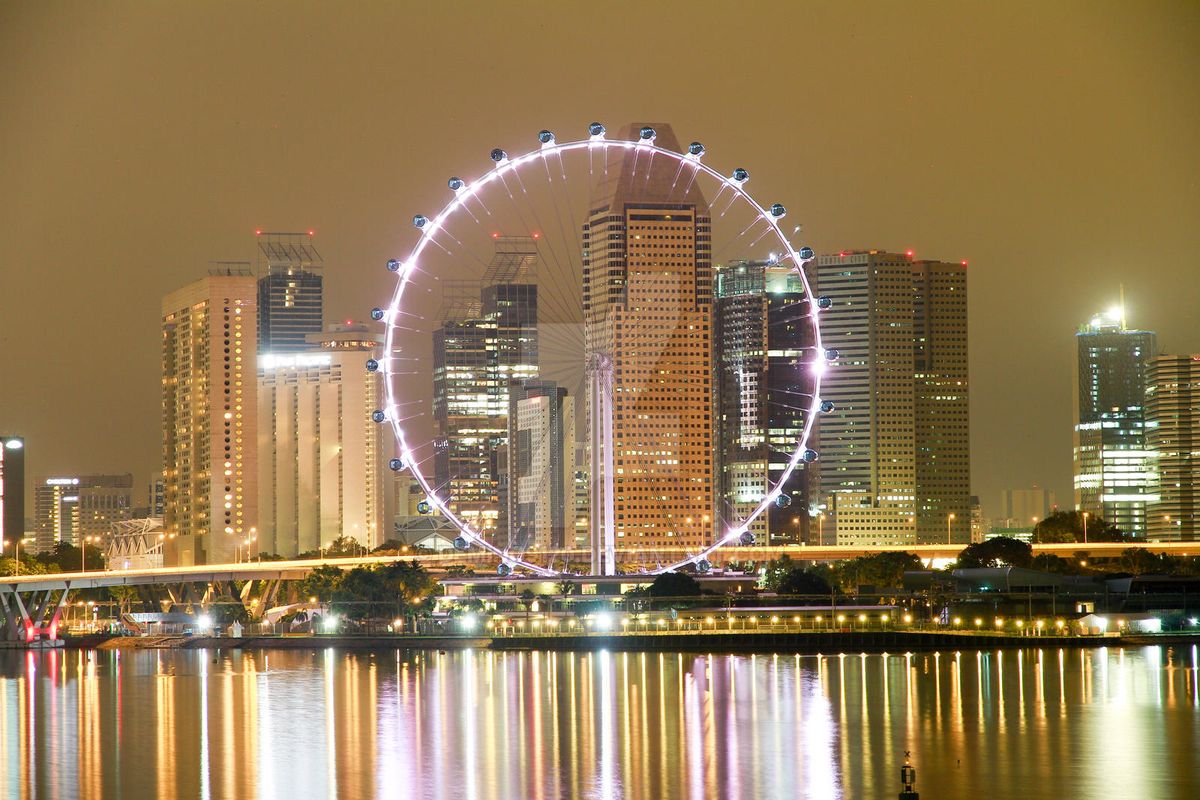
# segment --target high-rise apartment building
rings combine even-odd
[[[1144,424],[1147,363],[1156,349],[1156,338],[1153,332],[1127,329],[1122,308],[1092,318],[1076,335],[1078,362],[1078,400],[1074,455],[1075,472],[1074,485],[1076,506],[1079,510],[1099,515],[1122,531],[1140,538],[1146,536],[1146,507],[1159,499],[1153,494],[1154,478],[1153,452],[1147,447]]]
[[[92,475],[41,478],[36,481],[34,489],[34,527],[36,539],[33,547],[39,552],[49,552],[59,541],[78,547],[82,541],[97,537],[108,537],[115,524],[132,518],[132,498],[133,476],[129,473],[122,475]]]
[[[573,397],[552,381],[527,380],[511,386],[509,391],[508,442],[506,447],[508,484],[506,521],[509,547],[518,551],[559,549],[574,545],[575,410]]]
[[[713,459],[711,305],[712,301],[711,228],[708,205],[696,185],[674,186],[675,167],[664,159],[648,159],[624,150],[591,200],[587,223],[583,227],[583,301],[587,358],[595,365],[598,359],[611,366],[611,475],[593,474],[592,509],[611,506],[615,537],[620,546],[697,546],[711,542],[714,510]],[[653,123],[659,145],[678,152],[680,145],[669,125]],[[619,136],[627,140],[637,140],[641,125],[628,125]],[[597,413],[589,407],[589,428],[603,427]],[[596,497],[611,477],[612,498]]]
[[[805,392],[811,393],[807,348],[812,348],[811,328],[804,318],[808,313],[802,279],[794,270],[762,261],[735,261],[716,269],[713,309],[714,408],[716,424],[716,488],[718,524],[723,528],[742,522],[780,478],[802,435],[807,407]],[[781,490],[781,499],[748,528],[764,544],[808,543],[810,515],[807,482],[816,470],[816,464],[799,464]]]
[[[910,255],[871,250],[820,256],[817,260],[817,283],[821,295],[829,297],[834,305],[820,318],[824,346],[839,351],[838,361],[824,375],[820,396],[834,404],[834,410],[822,416],[819,424],[820,492],[826,515],[824,539],[839,544],[871,545],[916,543],[916,507],[917,487],[914,368],[916,360],[914,263]]]
[[[312,241],[312,233],[279,233],[257,232],[259,277],[257,286],[258,318],[258,353],[300,352],[310,348],[305,336],[321,333],[323,325],[323,260]]]
[[[25,538],[24,499],[25,489],[24,485],[25,443],[23,437],[12,435],[0,435],[0,539],[4,544],[0,553],[7,555],[14,551],[6,550]]]
[[[915,260],[911,266],[913,291],[915,476],[916,496],[916,534],[918,543],[971,542],[970,463],[968,388],[968,307],[966,262]]]
[[[1149,360],[1147,372],[1145,414],[1147,446],[1155,455],[1157,479],[1152,492],[1158,499],[1148,507],[1147,538],[1158,541],[1200,539],[1200,355],[1158,355]]]
[[[496,252],[483,280],[446,297],[441,326],[433,334],[435,454],[435,486],[448,497],[448,505],[458,517],[489,536],[496,536],[501,514],[500,482],[501,450],[508,442],[509,386],[538,376],[538,304],[533,272],[537,256],[535,243],[528,238],[507,237],[496,240]]]
[[[165,497],[163,528],[171,537],[166,564],[231,563],[257,524],[257,477],[256,324],[257,284],[247,264],[223,264],[206,277],[167,295],[162,302],[162,328],[163,450]]]
[[[382,404],[381,374],[366,371],[365,361],[378,355],[382,337],[368,332],[365,325],[333,325],[325,332],[307,336],[309,351],[263,354],[258,357],[257,415],[258,443],[258,523],[253,552],[272,553],[287,557],[317,550],[344,535],[372,548],[388,538],[393,511],[386,487],[386,458],[383,438],[390,430],[373,422],[370,414]]]

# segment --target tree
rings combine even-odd
[[[389,585],[396,591],[402,601],[411,605],[418,605],[427,597],[435,593],[438,586],[436,579],[423,567],[414,560],[407,562],[399,561],[383,566],[381,571]]]
[[[562,580],[557,583],[556,588],[561,595],[568,596],[576,593],[578,589],[578,585],[574,581],[568,580]]]
[[[833,590],[829,583],[820,575],[796,566],[779,582],[776,592],[783,595],[830,595]]]
[[[1077,561],[1068,560],[1048,553],[1044,553],[1034,556],[1029,566],[1033,569],[1053,574],[1066,575],[1077,575],[1083,573]]]
[[[781,583],[796,566],[792,559],[786,553],[779,558],[772,560],[764,570],[763,584],[765,589],[770,592],[778,592]]]
[[[1034,543],[1064,543],[1084,541],[1084,516],[1082,511],[1056,511],[1036,524],[1033,530],[1032,538]],[[1099,516],[1088,514],[1087,523],[1087,541],[1124,541],[1125,534]]]
[[[314,569],[306,576],[298,582],[297,589],[301,597],[305,599],[314,597],[322,601],[332,600],[342,580],[343,572],[336,566],[324,565]]]
[[[518,601],[524,610],[527,618],[531,610],[533,603],[537,601],[537,597],[533,591],[527,588],[518,595]]]
[[[1163,554],[1156,554],[1142,548],[1128,548],[1122,554],[1119,561],[1121,569],[1134,575],[1159,574],[1172,574],[1176,566],[1170,556]]]
[[[1032,561],[1032,548],[1029,544],[1007,537],[996,537],[980,543],[974,543],[967,546],[960,554],[957,565],[960,568],[992,568],[1004,565],[1020,567],[1028,567]]]
[[[847,591],[855,591],[859,586],[868,585],[883,588],[900,588],[903,584],[904,572],[918,570],[922,567],[920,558],[914,554],[905,552],[884,552],[837,563],[832,571],[835,582]]]
[[[705,593],[698,580],[692,576],[682,572],[667,572],[657,576],[647,590],[647,594],[651,597],[697,597]]]

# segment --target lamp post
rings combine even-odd
[[[87,570],[86,565],[86,549],[88,542],[94,541],[98,542],[100,538],[99,536],[83,536],[81,539],[81,572],[85,574]]]
[[[956,517],[956,513],[949,513],[947,519],[947,544],[950,545],[952,544],[951,537],[951,526],[952,522]]]
[[[826,515],[822,512],[818,514],[819,530],[819,546],[824,546],[823,529],[823,521]]]
[[[1087,521],[1089,516],[1089,512],[1082,512],[1083,532],[1083,540],[1085,544],[1088,542],[1087,525]]]

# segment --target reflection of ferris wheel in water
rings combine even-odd
[[[449,179],[452,200],[436,215],[413,217],[418,239],[407,256],[387,263],[398,279],[388,306],[371,311],[386,326],[384,355],[366,365],[384,376],[384,403],[371,418],[392,428],[397,447],[389,469],[409,472],[424,494],[423,509],[444,517],[456,529],[455,548],[487,550],[499,558],[501,576],[520,570],[546,577],[590,569],[593,574],[616,574],[616,550],[642,550],[643,571],[654,573],[689,567],[705,573],[717,547],[754,544],[757,519],[792,502],[785,490],[796,471],[818,457],[807,445],[818,412],[833,408],[819,397],[820,376],[837,351],[823,349],[817,315],[830,301],[813,297],[805,268],[814,251],[793,246],[781,225],[784,205],[762,206],[746,192],[747,170],[738,168],[726,176],[703,163],[705,148],[697,141],[676,153],[670,129],[630,128],[629,139],[608,139],[603,124],[592,123],[587,139],[560,144],[548,130],[537,135],[541,148],[517,157],[495,148],[492,170],[476,180]],[[771,386],[773,401],[790,410],[788,446],[771,449],[772,475],[734,508],[715,493],[711,354],[726,343],[712,343],[708,318],[718,257],[784,274],[790,290],[782,310],[790,330],[801,329],[800,343],[786,353],[793,383]],[[548,457],[549,414],[530,429],[517,430],[515,393],[548,402],[571,393],[536,380],[552,359],[551,317],[583,351],[566,359],[580,413],[558,407],[557,459]],[[560,276],[546,282],[538,272],[534,321],[521,328],[519,287],[531,282],[532,261],[553,262]],[[545,518],[515,518],[548,498],[559,508],[554,540],[547,540]],[[428,341],[434,341],[434,401],[428,400]],[[573,416],[583,417],[586,436],[574,437]],[[757,391],[766,402],[767,387],[750,385],[742,399]],[[466,451],[469,470],[450,462]],[[475,363],[491,377],[481,382],[470,366]],[[432,314],[440,289],[443,313]],[[708,376],[687,367],[707,364]],[[458,301],[467,311],[445,313]],[[532,356],[511,355],[529,345]],[[525,247],[511,245],[514,230]],[[719,247],[717,231],[729,231]],[[444,422],[454,412],[457,428]]]

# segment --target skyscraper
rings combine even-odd
[[[164,532],[174,535],[166,558],[167,564],[224,563],[233,561],[238,548],[257,524],[256,379],[256,283],[247,264],[223,264],[204,278],[167,295],[162,302],[163,455],[165,491]]]
[[[279,233],[257,232],[260,277],[257,286],[258,318],[258,351],[265,353],[299,352],[308,349],[307,335],[320,333],[323,325],[323,260],[312,242],[312,233]]]
[[[1151,358],[1148,364],[1145,411],[1147,446],[1155,455],[1157,481],[1152,492],[1158,499],[1149,506],[1146,536],[1154,541],[1200,539],[1200,355],[1183,356],[1161,355]]]
[[[735,261],[717,268],[713,312],[715,381],[717,518],[722,527],[744,520],[779,479],[798,443],[805,421],[806,392],[810,392],[805,349],[812,346],[809,326],[802,321],[807,312],[801,278],[791,269],[759,261]],[[816,468],[815,464],[798,466],[782,489],[781,501],[757,518],[750,528],[759,542],[775,544],[808,542],[809,516],[807,483]]]
[[[711,542],[713,503],[712,355],[710,321],[712,297],[711,228],[708,205],[694,183],[673,187],[675,170],[665,159],[643,159],[639,172],[635,154],[623,150],[594,197],[583,230],[583,290],[586,352],[592,374],[611,374],[612,392],[604,394],[611,414],[597,412],[596,403],[589,399],[590,442],[601,439],[593,432],[611,420],[611,475],[605,476],[593,443],[591,504],[594,518],[604,509],[605,522],[592,524],[593,542],[610,523],[621,546],[699,546]],[[653,124],[659,146],[678,151],[680,146],[669,125]],[[635,140],[642,125],[628,125],[620,134],[622,139]],[[607,485],[613,486],[611,498],[600,496]]]
[[[63,542],[76,546],[89,537],[107,536],[115,523],[132,518],[132,498],[133,476],[127,473],[122,475],[91,475],[41,478],[34,485],[34,527],[36,538],[35,549],[39,552],[51,551],[56,543]]]
[[[820,494],[830,518],[823,521],[827,542],[858,545],[913,544],[916,540],[916,502],[917,488],[914,367],[916,363],[914,267],[911,256],[870,249],[823,256],[817,258],[817,284],[822,295],[832,299],[832,309],[820,317],[824,346],[839,351],[839,359],[823,378],[821,397],[834,403],[834,411],[822,415],[819,426]]]
[[[573,398],[553,381],[527,380],[510,386],[507,456],[508,460],[507,523],[509,546],[518,551],[529,549],[546,550],[574,546],[575,411]]]
[[[286,557],[317,550],[344,534],[371,548],[388,538],[393,511],[385,486],[385,464],[383,440],[389,429],[373,422],[370,414],[382,404],[381,375],[365,370],[367,358],[378,357],[380,337],[367,331],[366,325],[332,325],[326,332],[308,335],[308,351],[259,356],[258,368],[258,520],[254,552],[273,553]]]
[[[971,542],[969,410],[968,397],[968,312],[966,263],[919,260],[912,262],[914,301],[914,399],[916,518],[918,543]]]
[[[1101,515],[1108,522],[1125,532],[1141,538],[1146,535],[1146,505],[1159,499],[1152,494],[1154,483],[1152,453],[1147,447],[1144,424],[1147,362],[1155,352],[1156,338],[1154,332],[1126,329],[1123,309],[1118,308],[1094,317],[1076,333],[1078,360],[1078,402],[1074,452],[1075,474],[1075,503],[1079,510]]]
[[[500,517],[500,449],[507,445],[510,385],[538,376],[537,285],[532,281],[537,249],[532,239],[520,237],[505,238],[496,241],[496,253],[482,281],[465,287],[452,287],[457,294],[444,298],[443,322],[433,335],[435,454],[435,485],[448,496],[449,507],[463,521],[494,537]]]
[[[0,435],[0,540],[5,548],[12,547],[25,536],[24,503],[24,479],[25,445],[23,437],[13,435]]]

